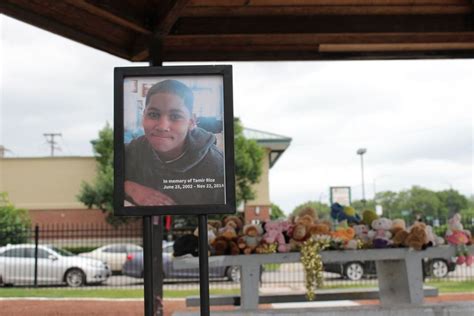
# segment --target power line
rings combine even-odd
[[[55,138],[57,136],[61,137],[63,135],[60,133],[45,133],[43,134],[46,138],[46,140],[50,145],[51,153],[51,157],[55,156],[54,155],[54,150],[60,150],[62,149],[58,146],[55,145],[57,145],[57,141],[56,143]]]

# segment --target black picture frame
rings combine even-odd
[[[232,77],[232,66],[226,65],[206,66],[174,66],[152,67],[118,67],[114,69],[114,200],[114,216],[144,216],[167,215],[193,215],[216,214],[232,214],[236,212],[235,189],[234,153],[233,102]],[[135,80],[136,77],[148,79],[155,79],[177,78],[181,77],[185,78],[194,77],[198,80],[205,76],[216,76],[222,78],[223,121],[224,167],[224,181],[225,202],[221,204],[209,204],[155,205],[151,206],[125,205],[126,198],[124,185],[125,181],[125,133],[124,108],[125,104],[124,83],[126,79]],[[209,118],[203,118],[204,123],[209,125]],[[142,91],[139,87],[138,92]]]

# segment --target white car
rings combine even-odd
[[[115,272],[121,272],[123,264],[127,261],[127,255],[130,253],[139,252],[143,251],[143,248],[137,245],[133,244],[109,244],[98,248],[90,252],[84,253],[79,254],[79,256],[87,257],[97,259],[107,263],[111,270]]]
[[[82,258],[62,249],[49,246],[39,245],[37,251],[37,285],[67,284],[72,287],[78,287],[88,283],[102,283],[112,274],[107,265],[101,261],[89,258]],[[19,244],[17,245],[8,245],[0,248],[0,279],[3,284],[20,285],[30,285],[34,284],[35,269],[35,245],[31,244]]]

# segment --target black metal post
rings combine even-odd
[[[154,308],[153,277],[153,251],[152,247],[153,243],[152,228],[152,216],[144,216],[143,219],[143,249],[144,271],[144,292],[145,316],[152,316]]]
[[[38,286],[37,282],[38,270],[38,253],[39,235],[39,227],[37,224],[35,227],[35,253],[34,272],[34,287],[36,287]]]
[[[145,313],[147,310],[147,305],[150,310],[144,315],[163,316],[163,276],[162,253],[163,232],[162,217],[158,216],[149,217],[148,227],[149,231],[148,239],[149,257],[148,276],[145,272],[145,278],[148,277],[150,282],[148,285],[149,296],[145,296]],[[163,56],[163,38],[155,34],[150,40],[149,49],[149,60],[150,66],[162,66]],[[147,292],[147,282],[145,279],[145,292]],[[147,270],[145,264],[145,271]]]
[[[162,300],[163,296],[163,272],[162,253],[163,231],[163,225],[162,221],[163,217],[159,216],[152,216],[152,248],[153,286],[153,293],[154,301],[153,316],[163,316],[163,304]]]
[[[199,263],[200,285],[200,306],[201,316],[206,316],[210,315],[209,292],[209,275],[208,252],[208,244],[207,221],[207,214],[203,214],[198,216],[199,226]]]

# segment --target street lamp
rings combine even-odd
[[[364,171],[363,156],[367,151],[367,149],[365,148],[359,148],[356,153],[361,156],[361,166],[362,184],[362,202],[365,206],[366,201],[365,196],[365,190],[364,175]]]

